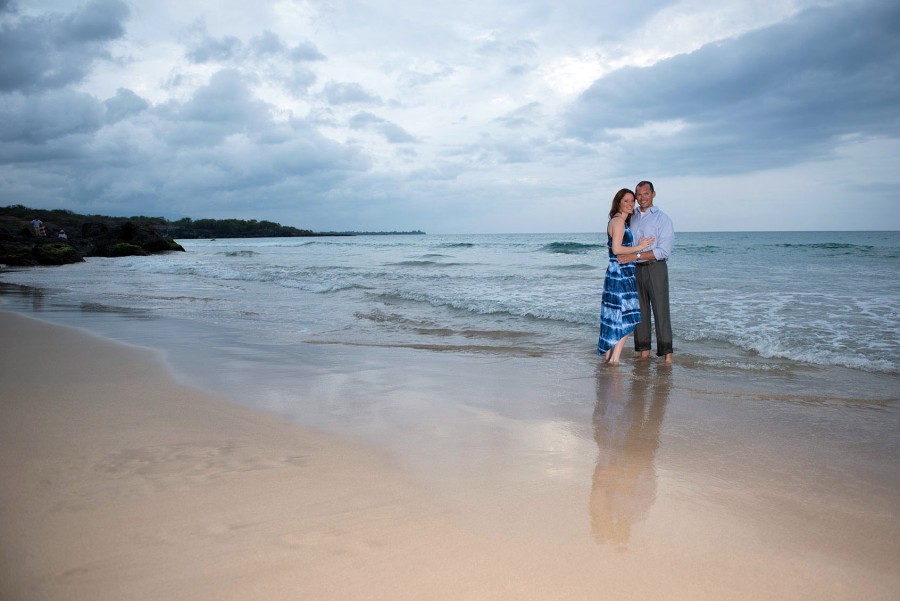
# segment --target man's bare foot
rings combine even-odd
[[[638,357],[639,359],[644,360],[649,360],[650,356],[650,352],[649,350],[647,351],[641,351]]]
[[[674,354],[670,353],[665,355],[664,364],[667,365],[671,365],[673,360],[673,355]]]

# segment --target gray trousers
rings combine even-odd
[[[640,305],[641,321],[634,330],[634,349],[639,352],[651,350],[651,312],[654,321],[657,347],[657,356],[663,356],[673,352],[672,334],[670,317],[668,271],[666,261],[657,261],[648,265],[637,263],[636,272],[637,289]]]

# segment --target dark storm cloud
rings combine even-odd
[[[190,146],[200,146],[220,143],[225,137],[235,134],[244,134],[261,130],[270,119],[269,106],[255,97],[249,87],[246,76],[236,69],[227,68],[219,71],[212,76],[208,84],[197,89],[189,100],[184,103],[170,103],[161,108],[159,114],[165,119],[167,136],[174,143]]]
[[[182,106],[180,114],[187,120],[216,123],[247,123],[252,126],[256,120],[265,118],[268,106],[255,98],[248,86],[246,77],[239,71],[234,69],[223,69],[214,74],[210,79],[208,84],[197,89],[190,100]]]
[[[120,88],[115,97],[108,99],[103,103],[106,109],[106,123],[116,123],[139,113],[149,108],[150,104],[131,90]]]
[[[104,124],[105,108],[94,97],[84,93],[71,90],[53,90],[40,95],[28,96],[19,93],[0,95],[0,140],[4,143],[41,145],[60,138],[96,132]],[[17,152],[10,152],[13,147],[4,147],[3,161],[17,161]]]
[[[617,130],[637,128],[656,123],[678,123],[684,128],[671,135],[660,135],[640,143],[623,144],[623,169],[687,175],[743,172],[788,165],[829,155],[838,141],[847,136],[900,136],[900,38],[895,31],[900,21],[900,4],[893,1],[874,1],[807,10],[785,22],[643,68],[625,68],[599,80],[584,93],[568,117],[569,134],[585,140],[617,140]]]
[[[145,214],[172,214],[174,206],[189,216],[259,216],[253,205],[256,199],[266,199],[267,209],[290,208],[301,197],[326,195],[329,190],[370,167],[368,159],[359,149],[334,142],[323,136],[312,122],[302,119],[274,120],[272,107],[252,94],[253,78],[229,67],[214,74],[206,85],[197,89],[189,99],[154,106],[130,90],[122,89],[103,102],[90,95],[72,90],[53,90],[29,97],[19,93],[0,95],[0,164],[17,165],[16,170],[8,172],[6,192],[10,195],[25,194],[36,202],[64,198],[69,205],[118,214],[121,209],[135,215],[138,205]]]
[[[124,22],[129,16],[129,8],[120,0],[97,0],[69,14],[54,14],[38,17],[13,18],[6,13],[0,26],[0,92],[18,91],[31,93],[60,88],[82,80],[96,60],[109,58],[105,44],[124,35]]]
[[[86,5],[80,10],[65,16],[62,20],[61,38],[57,40],[60,45],[79,44],[87,44],[100,41],[105,42],[121,37],[125,31],[123,21],[127,19],[130,13],[129,8],[124,3],[117,0],[97,0]]]

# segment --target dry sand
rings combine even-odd
[[[732,491],[735,511],[722,511],[722,503],[704,503],[705,494],[691,494],[688,487],[657,492],[653,513],[626,549],[592,540],[589,513],[594,522],[594,536],[616,538],[609,526],[597,525],[616,491],[640,486],[634,476],[653,449],[635,448],[621,462],[599,465],[591,487],[602,492],[574,500],[587,535],[571,539],[541,535],[542,505],[509,506],[510,515],[531,514],[536,534],[530,537],[520,518],[488,529],[414,480],[386,455],[360,444],[332,437],[230,403],[175,382],[158,354],[10,313],[0,312],[0,597],[3,601],[60,600],[120,600],[441,599],[896,599],[900,593],[896,556],[879,557],[878,550],[895,551],[896,514],[887,524],[887,539],[874,547],[851,541],[853,527],[835,523],[833,533],[821,532],[822,542],[806,540],[830,520],[804,524],[810,514],[798,505],[768,518],[769,505],[749,503],[750,491]],[[856,517],[876,531],[883,515]],[[848,529],[845,553],[833,547]],[[856,548],[875,549],[872,557],[857,557]]]

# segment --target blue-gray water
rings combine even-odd
[[[410,347],[423,350],[553,357],[568,361],[594,361],[600,294],[606,262],[605,238],[597,234],[376,236],[274,239],[184,240],[185,253],[111,259],[91,258],[86,263],[49,268],[14,269],[0,274],[0,282],[43,289],[40,301],[58,312],[66,308],[120,314],[134,318],[169,318],[230,331],[233,339],[284,346],[302,342]],[[751,233],[679,233],[669,266],[676,355],[681,365],[694,369],[700,387],[705,375],[778,381],[779,390],[867,398],[894,397],[900,347],[900,232],[755,232]]]

